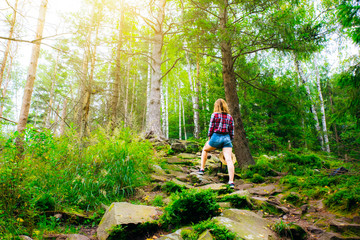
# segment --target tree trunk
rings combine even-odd
[[[317,112],[313,103],[313,102],[309,86],[307,84],[307,80],[302,71],[299,60],[298,61],[296,54],[294,58],[296,70],[298,73],[300,79],[305,86],[306,91],[309,98],[311,102],[311,111],[313,115],[313,118],[315,122],[315,128],[317,132],[317,137],[323,151],[324,151],[324,145],[323,136],[322,136],[318,118],[317,113]]]
[[[66,113],[67,111],[67,99],[66,97],[63,103],[63,107],[61,117],[60,129],[59,134],[61,136],[64,134],[65,130]]]
[[[193,104],[194,112],[194,137],[199,140],[200,134],[199,113],[199,97],[200,79],[200,71],[199,58],[197,55],[196,70],[196,78],[193,80],[195,81],[194,92],[195,97],[194,98],[194,106]]]
[[[237,86],[234,69],[233,68],[233,58],[232,53],[231,44],[227,37],[223,36],[220,44],[222,57],[222,72],[224,84],[226,100],[228,104],[230,112],[233,118],[234,122],[234,130],[235,132],[233,142],[233,146],[236,157],[240,167],[245,167],[249,165],[255,164],[254,160],[250,152],[248,140],[246,137],[246,135],[241,116],[239,105],[239,99],[237,93]],[[226,34],[228,30],[227,27],[228,15],[227,10],[228,4],[228,0],[224,0],[224,5],[220,5],[220,29],[221,33]]]
[[[122,35],[123,27],[124,16],[123,5],[123,1],[121,1],[120,4],[121,9],[121,13],[119,27],[119,31],[117,47],[116,53],[115,68],[114,70],[115,74],[115,78],[113,86],[113,92],[111,100],[111,108],[110,106],[111,112],[111,124],[113,130],[116,126],[118,122],[118,118],[117,114],[118,106],[117,106],[119,101],[120,93],[119,93],[121,81],[121,50],[123,43],[123,33]]]
[[[13,58],[14,57],[10,56],[10,62],[7,69],[7,80],[3,87],[2,88],[1,95],[2,93],[1,97],[3,100],[4,101],[6,96],[8,84],[10,83],[11,77],[11,71],[13,64]],[[1,102],[0,105],[0,117],[4,116],[3,115],[3,112],[4,102]]]
[[[148,61],[147,76],[147,93],[146,112],[146,121],[150,120],[149,119],[150,100],[151,81],[151,60],[149,57]],[[149,43],[149,55],[151,51],[151,43]],[[147,126],[147,123],[146,124]]]
[[[328,136],[326,119],[326,115],[325,111],[324,102],[322,94],[319,71],[317,66],[316,57],[314,57],[314,62],[316,77],[316,82],[319,96],[320,102],[321,111],[322,115],[322,126],[323,130],[325,147],[326,151],[330,153],[330,149]]]
[[[128,125],[128,105],[129,91],[130,73],[130,58],[128,58],[127,67],[126,83],[125,88],[125,94],[124,111],[124,124],[126,128]]]
[[[59,57],[59,55],[58,53],[56,60],[54,72],[54,78],[52,82],[51,87],[49,101],[49,105],[47,111],[45,122],[45,126],[46,128],[50,128],[50,122],[52,107],[54,100],[55,86],[57,78],[57,69]]]
[[[187,140],[186,124],[185,121],[185,111],[184,102],[182,98],[181,100],[182,110],[183,120],[184,134],[184,140]]]
[[[4,75],[5,69],[7,61],[7,58],[9,54],[10,50],[11,41],[12,40],[8,40],[1,65],[0,72],[0,89],[2,86]],[[14,8],[13,19],[11,20],[10,27],[9,37],[7,38],[11,39],[13,36],[16,20],[17,12],[18,0],[16,0]]]
[[[163,30],[163,23],[165,16],[165,10],[166,0],[159,0],[158,9],[158,15],[155,26],[153,26],[155,31],[154,38],[154,42],[152,56],[152,67],[154,71],[151,80],[151,87],[150,96],[149,113],[148,118],[146,122],[146,131],[150,133],[151,132],[158,138],[164,138],[163,134],[161,130],[161,113],[160,108],[161,106],[160,101],[161,97],[160,92],[161,79],[162,75],[161,69],[162,59],[162,52],[164,31]]]
[[[179,83],[178,99],[178,108],[179,124],[179,140],[183,139],[182,138],[182,133],[181,120],[182,122],[181,115],[181,100],[180,85],[180,81]]]
[[[47,5],[48,0],[42,0],[40,8],[38,21],[37,25],[36,40],[33,45],[32,50],[31,60],[28,71],[28,75],[26,83],[24,89],[24,93],[17,128],[17,130],[21,135],[24,131],[28,118],[31,103],[31,99],[35,80],[38,61],[39,56],[40,52],[41,41],[45,20]],[[24,136],[20,136],[17,140],[17,144],[20,145]]]

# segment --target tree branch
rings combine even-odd
[[[1,116],[0,119],[2,119],[13,123],[18,124],[18,123],[12,120],[5,118]]]
[[[163,79],[175,66],[177,62],[181,59],[181,57],[177,59],[172,66],[159,80]]]

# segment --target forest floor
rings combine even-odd
[[[319,239],[323,240],[328,239],[360,239],[352,234],[352,237],[345,237],[337,233],[333,233],[332,230],[346,233],[348,226],[354,226],[359,229],[359,217],[345,217],[328,211],[322,200],[307,200],[303,204],[295,206],[294,204],[286,203],[283,197],[287,194],[297,195],[299,193],[293,192],[289,192],[281,185],[280,180],[284,175],[280,172],[278,176],[266,178],[264,183],[256,184],[241,178],[239,174],[235,174],[235,189],[225,194],[236,194],[248,196],[253,204],[259,206],[265,204],[274,208],[268,211],[258,208],[252,211],[274,223],[296,224],[306,231],[309,240]],[[163,186],[171,182],[175,185],[187,188],[212,189],[219,192],[230,189],[225,187],[228,181],[226,166],[222,166],[219,160],[219,152],[213,152],[207,162],[205,174],[200,176],[197,172],[199,168],[200,158],[199,153],[195,154],[182,153],[170,156],[159,155],[160,161],[159,165],[154,165],[154,172],[151,176],[152,183],[136,190],[136,194],[130,199],[126,200],[130,202],[140,204],[153,205],[156,201],[165,207],[170,201],[170,192],[164,190]],[[81,228],[79,233],[91,239],[96,239],[96,227]],[[157,239],[166,234],[163,230],[150,236],[145,236],[143,240]],[[66,235],[49,235],[47,239],[66,239]],[[227,205],[222,202],[221,208],[227,208],[232,207],[230,203]],[[283,237],[279,239],[292,239]]]

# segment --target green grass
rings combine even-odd
[[[38,132],[32,129],[28,129],[25,136],[23,158],[17,158],[18,153],[14,141],[16,134],[5,139],[5,137],[1,137],[2,149],[0,153],[0,204],[1,208],[0,215],[0,226],[5,226],[0,228],[0,236],[15,236],[21,234],[31,236],[45,227],[51,228],[55,222],[49,219],[45,221],[42,216],[46,212],[67,210],[92,213],[97,211],[101,208],[101,204],[107,205],[115,201],[120,201],[132,195],[137,187],[147,184],[151,165],[153,160],[153,153],[152,146],[146,141],[136,140],[136,135],[128,129],[117,130],[111,132],[101,128],[93,132],[88,138],[81,141],[74,132],[70,132],[67,136],[57,137],[48,132]],[[94,223],[99,220],[93,219]]]

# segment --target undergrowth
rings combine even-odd
[[[152,160],[153,152],[151,146],[148,142],[134,139],[136,135],[129,129],[116,130],[112,132],[105,129],[98,129],[85,139],[79,141],[77,134],[69,131],[66,136],[56,137],[49,132],[38,132],[30,127],[25,133],[23,154],[19,157],[15,143],[16,133],[8,137],[1,136],[0,141],[1,145],[0,160],[0,236],[7,238],[22,234],[34,237],[39,230],[50,221],[45,213],[57,211],[87,213],[90,217],[100,210],[100,204],[109,204],[115,201],[119,201],[133,194],[135,188],[147,183],[147,176]]]
[[[360,177],[359,172],[360,168],[358,163],[348,163],[338,160],[332,156],[309,153],[304,153],[298,154],[290,152],[286,152],[275,157],[262,156],[258,158],[255,165],[251,166],[246,170],[241,171],[242,177],[246,178],[255,183],[261,183],[263,178],[271,178],[281,173],[287,175],[282,177],[280,183],[282,183],[289,192],[298,192],[302,197],[300,198],[294,195],[289,195],[286,200],[297,205],[302,202],[302,199],[323,199],[326,206],[330,209],[339,213],[348,214],[358,213],[360,210],[360,187],[358,184]],[[350,171],[343,174],[332,174],[338,167],[344,167]]]

